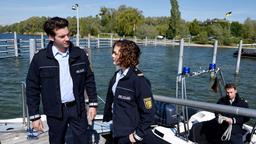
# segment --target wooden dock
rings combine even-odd
[[[22,118],[19,118],[7,120],[0,120],[0,144],[49,144],[48,135],[48,127],[44,117],[42,117],[42,118],[44,125],[44,132],[38,133],[36,133],[37,137],[29,137],[28,139],[27,126],[22,122]],[[108,134],[110,131],[109,123],[102,122],[101,119],[96,119],[94,122],[93,127],[88,128],[90,144],[105,144],[106,140],[102,137],[102,134]],[[72,134],[70,129],[67,130],[66,139],[66,144],[73,144],[72,139]]]
[[[45,132],[39,135],[38,138],[39,139],[27,139],[27,135],[25,130],[17,132],[4,133],[0,133],[0,144],[36,144],[49,144],[48,136],[48,132]],[[90,140],[90,143],[93,144],[105,144],[106,140],[100,135],[98,135],[99,137],[92,136]],[[66,139],[67,139],[66,144],[71,144],[73,143],[71,137],[67,136]]]

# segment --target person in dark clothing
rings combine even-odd
[[[245,122],[249,121],[250,118],[248,117],[231,114],[223,113],[219,114],[218,113],[216,118],[217,118],[219,122],[222,121],[222,122],[220,125],[220,132],[223,134],[226,129],[229,125],[232,125],[232,128],[230,140],[227,141],[227,143],[236,144],[243,144],[243,140],[242,135],[243,137],[243,131],[242,127]],[[233,106],[247,108],[249,107],[247,101],[246,101],[238,96],[236,85],[232,83],[225,84],[226,96],[219,99],[217,103],[218,104],[228,105]],[[219,120],[222,118],[223,120]]]
[[[151,91],[151,87],[150,83],[148,79],[144,77],[143,73],[136,67],[139,63],[140,50],[136,43],[132,41],[126,40],[119,40],[114,43],[113,48],[112,54],[113,62],[118,68],[111,80],[110,80],[105,104],[103,121],[109,121],[113,120],[112,134],[113,138],[113,143],[117,144],[140,143],[154,144],[159,143],[163,143],[152,133],[151,126],[154,121],[155,108],[153,96]]]
[[[68,20],[58,17],[53,17],[45,22],[44,29],[48,36],[50,41],[46,48],[41,50],[34,55],[29,68],[26,80],[26,92],[27,102],[30,119],[32,122],[32,128],[33,128],[39,131],[43,131],[43,125],[39,111],[40,99],[42,99],[43,110],[45,115],[47,116],[47,122],[49,129],[49,142],[52,144],[65,144],[65,134],[69,126],[73,135],[73,140],[75,144],[87,144],[88,142],[87,130],[88,124],[88,120],[92,120],[96,115],[97,99],[96,86],[93,72],[92,72],[88,58],[84,50],[74,46],[70,41],[69,37]],[[89,108],[86,112],[85,99],[85,89],[89,99]]]
[[[214,119],[193,125],[192,130],[193,131],[195,132],[194,135],[198,139],[193,141],[200,143],[200,142],[212,144],[243,144],[243,137],[244,131],[242,127],[245,122],[249,121],[249,117],[241,116],[233,114],[223,113],[215,113],[215,119]],[[233,106],[247,108],[249,107],[247,102],[243,99],[239,97],[235,84],[231,83],[225,84],[226,96],[220,98],[217,103],[218,104]],[[223,135],[226,131],[227,129],[232,127],[230,135],[229,139],[227,135]]]

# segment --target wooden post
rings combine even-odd
[[[14,34],[14,45],[15,57],[18,57],[18,44],[17,35],[15,31]]]
[[[35,39],[29,39],[29,50],[30,58],[30,62],[31,62],[34,55],[36,51],[36,43]]]
[[[240,40],[238,52],[237,59],[236,71],[235,74],[238,75],[239,74],[240,64],[241,57],[242,45],[243,44],[242,40]]]

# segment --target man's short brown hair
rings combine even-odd
[[[236,91],[236,85],[233,83],[228,83],[225,85],[225,89],[229,89],[234,88]]]

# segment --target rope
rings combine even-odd
[[[232,126],[232,124],[229,124],[228,128],[226,130],[223,134],[221,138],[222,141],[226,141],[230,140],[231,136]],[[228,119],[229,118],[221,115],[219,115],[218,120],[219,125],[220,124],[224,121]]]

